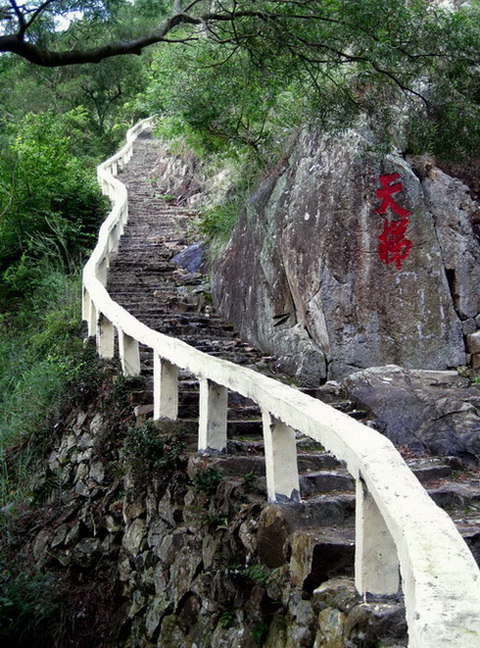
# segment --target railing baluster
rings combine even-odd
[[[97,277],[100,282],[103,286],[106,286],[107,282],[108,266],[108,261],[106,256],[101,262],[98,267],[97,270]]]
[[[175,421],[178,417],[178,368],[171,363],[161,358],[158,353],[154,352],[154,412],[153,417],[155,421],[161,418],[167,418]]]
[[[90,296],[88,296],[88,301],[86,307],[86,311],[88,330],[88,337],[95,336],[97,332],[97,311],[93,302]]]
[[[358,478],[356,482],[356,521],[355,572],[355,582],[358,591],[363,594],[367,592],[375,594],[393,594],[397,592],[399,587],[399,564],[397,551],[394,541],[376,504],[362,479]]]
[[[268,501],[284,501],[289,500],[300,501],[300,493],[295,432],[292,428],[286,425],[281,421],[273,417],[267,412],[262,412],[267,484]]]
[[[90,296],[86,288],[83,285],[82,290],[82,320],[84,321],[88,321],[89,317],[90,307]]]
[[[201,378],[200,382],[199,423],[199,452],[207,452],[222,453],[226,451],[227,443],[227,409],[228,391],[226,387],[217,384],[210,380]]]
[[[115,330],[113,325],[103,314],[98,318],[97,327],[97,334],[96,336],[98,352],[101,357],[106,359],[110,359],[114,357],[114,348]]]
[[[113,227],[109,234],[108,241],[108,253],[116,253],[118,250],[119,237],[118,234],[118,225],[115,225],[117,226]]]
[[[126,334],[120,329],[118,330],[119,342],[119,352],[123,374],[126,376],[135,376],[140,374],[140,363],[139,346],[138,341]]]

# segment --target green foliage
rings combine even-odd
[[[234,46],[226,45],[220,46],[212,40],[205,39],[192,48],[186,48],[182,45],[175,45],[158,53],[152,62],[150,83],[147,93],[147,100],[150,110],[170,118],[173,129],[184,123],[184,133],[195,132],[199,141],[207,151],[218,151],[225,148],[225,144],[251,147],[257,153],[264,146],[269,136],[266,123],[270,110],[274,107],[280,81],[263,70],[251,65],[245,52],[237,51]]]
[[[58,416],[65,397],[66,385],[73,380],[80,380],[84,372],[95,366],[85,354],[79,334],[80,330],[79,277],[66,277],[58,272],[45,272],[37,287],[28,294],[16,313],[5,314],[0,322],[0,418],[0,462],[3,468],[0,474],[0,496],[2,505],[8,505],[25,496],[34,467],[52,441],[51,429]]]
[[[55,581],[51,576],[41,574],[13,573],[4,564],[0,566],[0,639],[3,645],[13,648],[30,645],[48,645],[53,647],[58,645],[57,640],[62,631],[61,620],[61,613],[62,607],[61,594]]]
[[[264,586],[268,581],[271,577],[271,571],[259,565],[250,565],[249,567],[243,568],[237,565],[231,567],[231,571],[249,583]]]
[[[243,478],[244,479],[244,483],[247,488],[252,488],[255,483],[258,477],[257,473],[252,469],[245,474]]]
[[[257,646],[262,646],[267,636],[268,632],[268,625],[264,622],[258,624],[253,628],[252,633],[252,637],[255,642]]]
[[[26,116],[9,136],[0,167],[0,305],[39,286],[45,273],[45,264],[66,271],[72,271],[87,249],[93,245],[98,224],[103,213],[104,203],[91,170],[86,170],[85,161],[72,155],[75,142],[80,140],[85,115],[80,111],[73,111],[59,117],[52,112]]]
[[[235,619],[235,611],[233,610],[227,610],[221,614],[219,621],[219,624],[222,628],[227,629],[233,626]]]
[[[377,138],[391,144],[401,142],[406,151],[438,153],[454,160],[474,156],[480,143],[477,55],[480,44],[480,2],[472,2],[454,11],[442,9],[425,0],[389,3],[370,0],[359,2],[332,1],[319,3],[257,2],[245,1],[235,2],[235,19],[212,23],[207,35],[195,38],[186,26],[177,31],[177,43],[161,49],[154,55],[149,84],[143,106],[162,115],[162,129],[170,137],[183,135],[192,147],[204,153],[248,149],[264,163],[280,152],[285,136],[307,120],[329,129],[345,129],[360,115],[366,115],[377,132]],[[399,112],[404,115],[399,125]]]
[[[113,388],[112,394],[113,400],[121,404],[124,404],[126,400],[132,392],[140,390],[145,388],[145,377],[141,376],[125,376],[121,374],[116,377]]]
[[[144,424],[130,429],[124,440],[124,456],[136,486],[146,483],[150,477],[161,480],[178,467],[178,461],[186,444],[176,436],[169,436],[162,434],[160,428],[153,422],[149,421]]]
[[[209,238],[215,238],[223,240],[228,239],[237,220],[242,204],[240,199],[235,199],[215,205],[204,211],[199,221],[199,230]]]
[[[40,482],[34,486],[31,497],[33,506],[41,506],[47,502],[55,493],[57,496],[61,496],[62,487],[64,483],[60,473],[52,471],[48,465],[43,475]]]
[[[198,472],[193,479],[193,488],[197,493],[210,496],[215,495],[219,484],[223,478],[223,474],[215,469],[211,468],[206,469]]]

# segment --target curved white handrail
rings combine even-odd
[[[480,644],[480,572],[469,550],[449,516],[435,505],[390,441],[380,434],[328,405],[256,372],[198,351],[182,341],[151,330],[112,300],[105,287],[110,254],[115,251],[127,217],[127,194],[125,186],[112,176],[131,157],[133,141],[152,122],[148,118],[128,131],[126,144],[119,152],[98,167],[98,176],[103,190],[113,201],[113,209],[100,229],[98,243],[84,269],[83,278],[84,294],[83,315],[89,324],[89,334],[96,334],[99,351],[105,357],[113,356],[113,333],[117,329],[123,370],[127,373],[139,373],[138,342],[153,350],[155,363],[154,392],[156,416],[176,417],[177,397],[176,371],[181,369],[195,375],[200,380],[200,449],[223,450],[226,445],[226,392],[230,389],[254,400],[263,411],[267,480],[269,499],[295,498],[298,494],[298,478],[294,429],[309,436],[346,463],[348,469],[357,481],[356,542],[355,579],[359,592],[394,593],[398,585],[398,565],[401,573],[409,634],[409,646],[416,648],[478,648]]]

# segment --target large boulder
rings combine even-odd
[[[289,156],[262,183],[247,205],[215,272],[213,291],[219,308],[245,336],[264,349],[281,357],[282,368],[315,385],[327,377],[340,378],[362,368],[393,363],[407,367],[442,370],[467,363],[464,335],[475,333],[480,324],[480,295],[477,288],[480,278],[480,245],[472,230],[473,215],[479,210],[462,183],[441,172],[430,159],[416,158],[408,161],[394,153],[385,156],[376,152],[368,128],[333,137],[304,130]]]
[[[452,371],[435,371],[409,370],[393,365],[381,367],[374,367],[354,373],[343,380],[342,384],[350,396],[372,412],[377,429],[397,445],[409,447],[416,452],[423,451],[437,455],[448,455],[457,457],[467,464],[480,462],[480,390],[470,384],[469,380]]]

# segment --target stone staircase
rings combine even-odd
[[[291,381],[276,370],[275,358],[265,355],[238,337],[232,326],[216,313],[211,303],[207,278],[198,272],[190,273],[171,260],[190,242],[194,212],[158,195],[151,179],[158,153],[151,135],[147,130],[135,141],[133,158],[118,178],[127,186],[129,198],[129,221],[109,271],[107,289],[112,298],[150,328],[181,339],[199,350],[263,372],[280,380]],[[354,547],[355,481],[339,461],[310,439],[300,436],[297,440],[302,502],[282,504],[284,544],[304,542],[311,548],[309,566],[299,568],[299,583],[306,592],[311,592],[325,580],[340,575],[353,576]],[[437,504],[449,512],[469,545],[476,559],[480,564],[480,475],[472,471],[461,471],[450,458],[408,456],[407,462]],[[251,502],[265,502],[266,496],[261,413],[253,403],[237,394],[229,393],[228,456],[199,457],[195,459],[197,467],[208,467],[220,471],[227,480],[248,476],[253,485],[249,497]],[[198,382],[188,375],[180,373],[179,416],[186,421],[198,417]],[[368,413],[358,410],[329,385],[305,391],[366,422]],[[153,410],[151,393],[148,388],[137,410],[138,417],[148,417]],[[262,559],[271,567],[280,566],[282,558],[268,543]],[[149,384],[153,363],[148,349],[141,349],[142,371]]]

